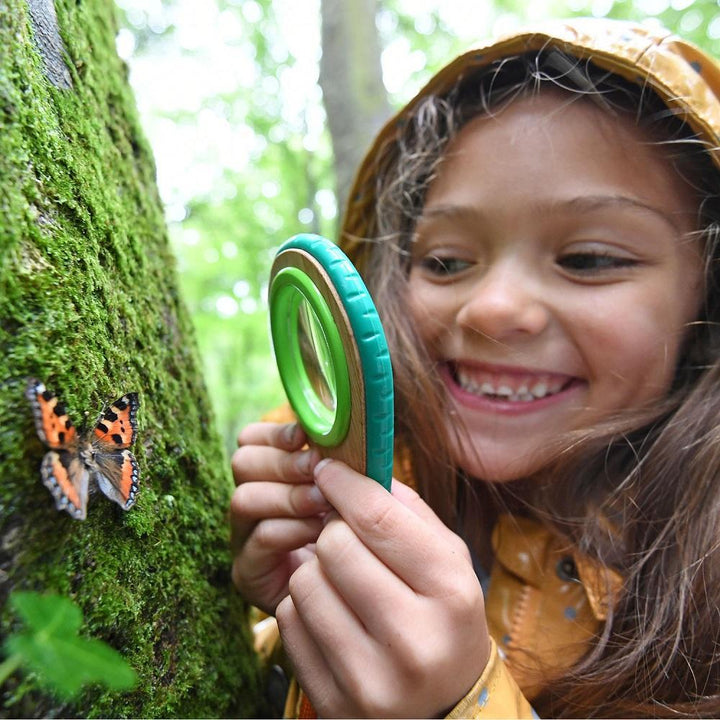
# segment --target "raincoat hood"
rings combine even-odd
[[[393,156],[397,135],[405,119],[424,97],[446,94],[465,74],[489,65],[499,59],[537,50],[555,48],[581,60],[589,60],[599,67],[610,71],[633,83],[651,88],[708,144],[716,166],[720,169],[720,67],[714,59],[696,46],[665,30],[623,21],[588,18],[580,18],[567,21],[550,21],[504,37],[491,44],[465,52],[447,65],[430,80],[408,104],[381,129],[360,167],[350,193],[340,235],[340,244],[361,270],[363,265],[362,249],[368,246],[361,240],[373,236],[375,223],[375,179]]]

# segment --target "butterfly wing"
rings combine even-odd
[[[64,407],[53,393],[48,390],[43,383],[35,379],[29,379],[26,391],[26,395],[32,406],[37,434],[42,441],[49,447],[53,449],[67,449],[73,447],[77,441],[77,435],[76,430],[68,416]]]
[[[108,451],[127,448],[134,443],[137,431],[137,413],[139,406],[138,393],[127,393],[117,400],[106,410],[98,421],[94,430],[93,444]]]
[[[128,448],[134,443],[137,432],[137,414],[139,407],[139,399],[137,393],[128,393],[114,402],[102,416],[95,427],[92,442],[94,452],[95,476],[99,487],[106,496],[127,510],[135,504],[139,486],[140,474],[137,460]]]
[[[46,453],[41,466],[41,475],[45,486],[49,489],[55,500],[57,510],[66,510],[75,519],[84,520],[86,516],[88,490],[89,472],[76,452],[62,449]]]
[[[126,449],[109,452],[101,452],[95,454],[95,478],[101,491],[110,499],[120,505],[124,510],[128,510],[135,504],[139,486],[140,475],[138,463],[131,451]]]

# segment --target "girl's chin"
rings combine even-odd
[[[514,451],[510,448],[505,448],[503,443],[472,443],[455,441],[452,456],[456,464],[468,475],[484,482],[499,484],[519,480],[534,475],[543,469],[551,461],[553,454],[549,451],[545,453],[538,449],[529,449],[523,452]]]

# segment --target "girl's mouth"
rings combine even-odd
[[[492,371],[479,367],[449,363],[447,367],[454,383],[465,392],[478,397],[497,402],[516,403],[533,403],[560,393],[570,387],[577,379],[567,375],[517,370],[508,371],[496,370]]]

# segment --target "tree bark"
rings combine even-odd
[[[341,216],[354,175],[374,135],[390,114],[390,108],[382,78],[380,42],[375,22],[378,0],[321,0],[322,36],[322,54],[320,66],[320,82],[333,145],[338,204]]]
[[[115,52],[116,21],[112,2],[98,0],[5,0],[0,6],[0,479],[0,633],[7,634],[16,624],[5,601],[12,589],[27,589],[69,596],[83,609],[86,634],[106,641],[123,654],[141,678],[134,692],[119,694],[92,687],[69,706],[42,692],[34,678],[19,672],[0,689],[0,716],[168,717],[249,716],[258,713],[258,670],[246,628],[246,608],[231,586],[226,516],[232,482],[206,394],[189,316],[179,297],[174,262],[169,249],[151,153],[141,132],[124,65]],[[38,473],[45,448],[37,437],[24,391],[28,376],[36,376],[60,396],[76,426],[91,428],[103,407],[126,392],[140,393],[139,434],[133,450],[142,469],[137,505],[126,512],[100,494],[91,497],[85,522],[57,510]]]

